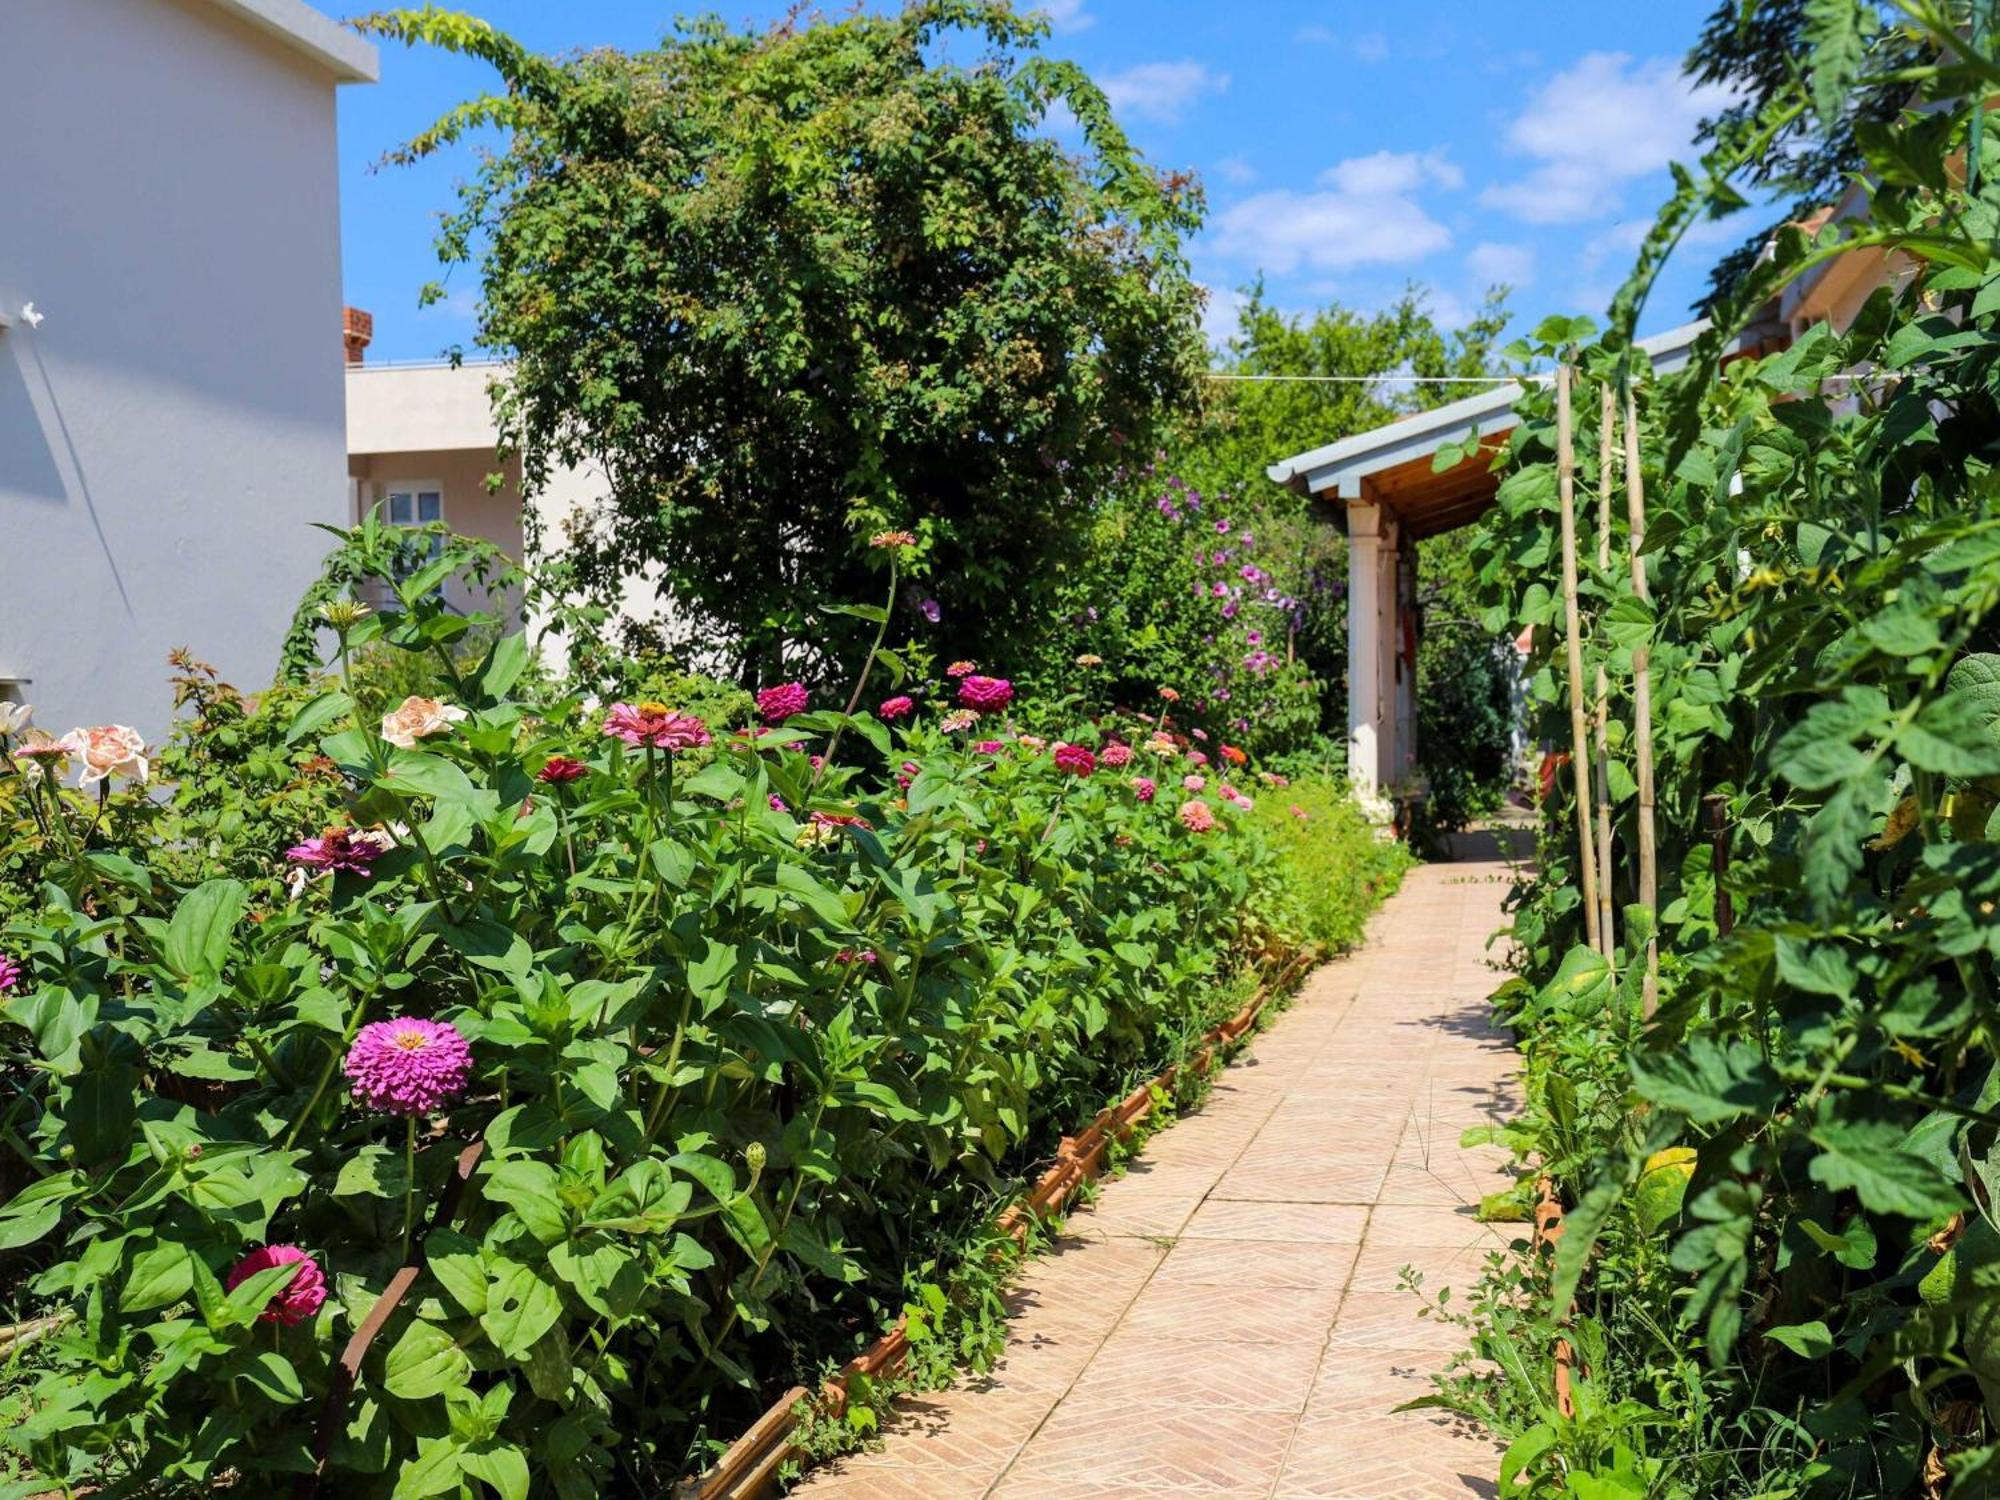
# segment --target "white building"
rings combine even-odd
[[[347,369],[348,525],[374,509],[397,525],[442,521],[456,532],[489,540],[514,561],[528,561],[519,459],[499,457],[491,388],[508,377],[506,362],[367,364],[362,356],[373,326],[369,317],[350,308]],[[596,469],[560,467],[530,503],[545,537],[558,541],[567,527],[598,524],[607,486]],[[663,610],[653,580],[635,577],[625,584],[621,613],[629,619],[651,619]],[[495,610],[510,622],[518,615],[520,599],[474,597],[461,580],[446,584],[446,602],[462,610]],[[565,654],[562,641],[538,618],[523,621],[549,666],[560,669]]]
[[[0,695],[35,701],[45,728],[121,720],[155,737],[171,717],[165,653],[185,644],[247,689],[268,682],[290,614],[329,543],[311,524],[344,517],[343,391],[333,341],[341,310],[336,103],[337,86],[376,79],[376,49],[299,0],[6,0],[0,7],[0,140],[6,143],[0,203]]]

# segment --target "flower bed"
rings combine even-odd
[[[33,1487],[321,1483],[321,1494],[659,1493],[752,1419],[765,1394],[845,1358],[904,1308],[913,1272],[980,1232],[1023,1171],[1109,1096],[1187,1056],[1246,996],[1255,970],[1233,956],[1279,945],[1263,921],[1276,871],[1240,795],[1147,799],[1135,783],[1182,775],[1182,750],[1165,736],[1135,749],[1081,723],[1055,748],[1008,732],[1003,680],[965,673],[951,714],[816,712],[783,686],[760,694],[765,725],[709,725],[661,706],[517,701],[525,648],[503,639],[437,699],[361,708],[336,688],[300,707],[294,738],[318,745],[345,810],[332,828],[295,830],[289,889],[242,871],[176,888],[146,850],[103,847],[120,801],[58,792],[66,756],[46,753],[35,785],[11,784],[45,837],[43,904],[8,927],[4,946],[22,968],[5,1003],[10,1145],[33,1180],[0,1211],[0,1266],[18,1317],[45,1318],[0,1395],[12,1475]],[[411,584],[404,613],[370,625],[388,643],[420,652],[458,628]],[[842,737],[873,770],[838,760]]]

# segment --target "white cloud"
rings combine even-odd
[[[1697,122],[1726,104],[1732,95],[1723,85],[1691,85],[1674,61],[1665,58],[1636,63],[1624,54],[1591,53],[1544,85],[1507,129],[1508,146],[1538,163],[1524,178],[1486,188],[1480,201],[1530,223],[1578,223],[1618,210],[1623,183],[1658,170],[1689,150]]]
[[[1387,39],[1381,32],[1371,32],[1358,37],[1354,44],[1354,53],[1357,59],[1364,63],[1378,63],[1385,60],[1389,54],[1389,44]]]
[[[1415,196],[1425,188],[1452,189],[1462,185],[1463,174],[1439,152],[1383,152],[1340,162],[1321,175],[1319,192],[1277,190],[1256,194],[1226,209],[1217,220],[1216,251],[1235,260],[1285,276],[1303,265],[1322,272],[1371,263],[1406,263],[1444,248],[1451,243],[1451,232],[1424,209]]]
[[[1095,24],[1097,17],[1086,10],[1087,0],[1040,0],[1033,8],[1047,17],[1053,30],[1058,33],[1071,33],[1084,30]]]
[[[1225,92],[1229,84],[1229,75],[1217,73],[1197,61],[1187,60],[1142,64],[1102,76],[1097,80],[1113,107],[1119,113],[1158,123],[1171,123],[1205,94]]]
[[[1516,289],[1530,285],[1534,278],[1536,258],[1533,246],[1517,243],[1484,242],[1474,247],[1468,254],[1466,260],[1467,269],[1481,287],[1503,283]]]
[[[1254,181],[1258,175],[1256,170],[1242,155],[1232,155],[1219,160],[1215,165],[1215,174],[1223,180],[1239,186]]]

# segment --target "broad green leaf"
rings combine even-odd
[[[181,899],[168,926],[162,957],[167,967],[181,979],[214,978],[220,974],[230,952],[234,931],[247,905],[248,887],[232,878],[205,881]]]
[[[419,1319],[412,1322],[390,1350],[384,1365],[384,1386],[390,1394],[407,1400],[423,1400],[464,1385],[473,1373],[470,1358],[445,1330]]]
[[[1843,1122],[1828,1120],[1810,1130],[1811,1141],[1822,1149],[1808,1166],[1810,1178],[1833,1190],[1853,1190],[1867,1209],[1924,1221],[1950,1214],[1964,1206],[1961,1194],[1928,1162],[1901,1149],[1904,1131],[1884,1121]]]
[[[430,1233],[424,1244],[425,1259],[433,1275],[457,1304],[468,1314],[478,1316],[486,1310],[488,1277],[478,1246],[457,1231],[441,1228]]]
[[[478,1321],[497,1347],[511,1359],[523,1360],[561,1315],[561,1294],[531,1266],[505,1258],[495,1261],[487,1292],[487,1304]]]
[[[285,734],[285,744],[290,745],[318,732],[332,722],[353,711],[353,701],[344,690],[332,689],[318,695],[302,706],[292,720]]]

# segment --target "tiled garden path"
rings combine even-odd
[[[1513,1051],[1488,1020],[1485,999],[1499,979],[1486,946],[1511,874],[1492,836],[1473,835],[1456,862],[1419,867],[1373,921],[1365,948],[1316,971],[1291,1007],[1218,1080],[1204,1107],[1162,1132],[1021,1278],[1008,1353],[993,1373],[902,1404],[881,1448],[821,1469],[794,1492],[823,1500],[1136,1500],[1178,1495],[1272,1500],[1492,1495],[1496,1449],[1437,1413],[1394,1414],[1458,1346],[1456,1331],[1417,1318],[1418,1299],[1397,1288],[1401,1266],[1422,1270],[1427,1288],[1464,1285],[1513,1231],[1477,1224],[1470,1206],[1501,1185],[1504,1153],[1458,1147],[1464,1128],[1508,1113]]]

